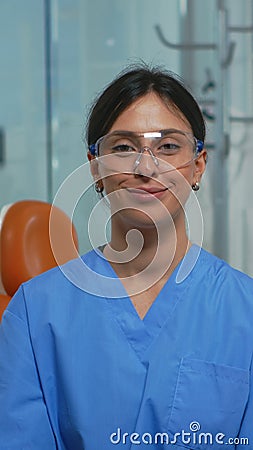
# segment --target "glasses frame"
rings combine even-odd
[[[203,141],[196,138],[192,133],[177,129],[167,129],[163,130],[147,132],[135,132],[124,130],[116,130],[112,132],[106,134],[102,136],[94,143],[88,146],[90,152],[93,156],[98,157],[100,156],[98,151],[99,145],[103,139],[109,136],[120,134],[124,134],[129,137],[134,137],[155,138],[162,137],[163,134],[171,132],[176,132],[191,137],[194,141],[196,146],[195,149],[196,157],[203,149],[204,145]],[[142,148],[137,151],[141,154]]]
[[[183,130],[175,129],[172,128],[163,130],[146,132],[135,132],[123,130],[116,130],[105,135],[100,137],[96,142],[88,146],[90,152],[95,158],[99,158],[99,150],[99,145],[106,137],[121,134],[121,133],[130,138],[132,137],[139,138],[137,137],[152,138],[162,138],[165,133],[177,133],[188,136],[193,140],[193,145],[195,142],[195,148],[192,159],[186,163],[182,165],[170,170],[176,170],[184,167],[188,165],[199,156],[202,151],[204,147],[204,142],[198,139],[191,133]],[[144,150],[148,151],[154,162],[158,167],[159,163],[155,155],[152,150],[149,146],[143,146],[136,151],[136,161],[134,165],[134,171],[140,162],[140,159],[144,151]]]

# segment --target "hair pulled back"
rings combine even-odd
[[[138,99],[151,92],[156,93],[167,105],[171,105],[185,117],[191,126],[194,136],[204,142],[205,136],[205,123],[199,107],[196,101],[189,91],[184,87],[183,83],[175,73],[156,67],[150,67],[144,64],[138,64],[127,68],[116,77],[105,89],[95,102],[91,109],[87,125],[86,138],[88,145],[96,142],[98,138],[108,133],[114,123],[121,113],[129,106]]]

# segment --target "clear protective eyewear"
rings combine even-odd
[[[101,156],[109,158],[103,158],[103,164],[118,172],[127,172],[136,171],[140,163],[145,151],[151,157],[153,162],[158,169],[160,173],[163,173],[183,168],[187,166],[198,157],[203,149],[203,142],[194,137],[192,133],[174,129],[166,129],[166,130],[137,133],[129,131],[115,131],[99,138],[96,143],[89,146],[90,153],[97,158]]]

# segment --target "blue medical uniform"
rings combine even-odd
[[[21,286],[4,314],[0,330],[0,450],[55,450],[168,449],[218,449],[230,442],[229,449],[253,448],[253,398],[252,381],[253,319],[253,280],[193,244],[185,259],[188,263],[198,250],[198,257],[191,270],[179,279],[179,264],[142,321],[110,265],[99,251],[92,251],[83,257],[84,268],[81,281],[87,288],[86,292],[73,281],[76,261],[68,262],[64,269],[56,268],[33,279]],[[111,293],[105,281],[108,277],[115,283]],[[239,444],[241,438],[248,438],[249,446]]]

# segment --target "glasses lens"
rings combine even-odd
[[[118,156],[131,153],[132,152],[138,152],[139,145],[138,138],[134,138],[134,136],[129,136],[128,134],[118,133],[114,133],[108,135],[101,139],[99,146],[99,155],[104,156],[110,154],[114,154]]]
[[[178,131],[167,131],[169,132],[164,132],[163,137],[156,143],[154,151],[155,155],[161,160],[161,170],[167,171],[165,165],[170,165],[174,168],[179,168],[184,165],[191,161],[194,157],[195,145],[195,141],[194,137],[185,133]]]
[[[194,140],[192,141],[188,135],[180,133],[181,132],[172,131],[174,132],[169,132],[165,133],[163,137],[158,141],[157,142],[155,146],[156,150],[158,153],[170,156],[171,155],[183,153],[183,152],[188,150],[192,150],[194,146]]]

